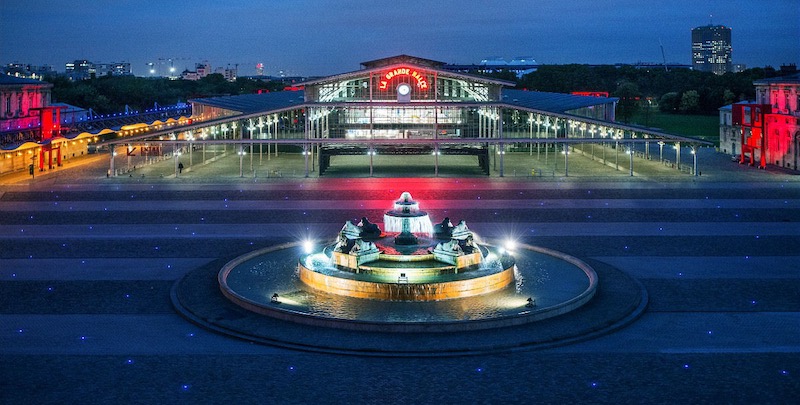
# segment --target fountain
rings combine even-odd
[[[291,244],[251,252],[228,263],[218,274],[220,289],[226,298],[241,307],[271,317],[303,324],[347,329],[381,331],[450,331],[484,329],[528,323],[567,313],[583,305],[593,297],[597,286],[597,276],[589,266],[576,258],[544,248],[526,245],[513,252],[477,238],[463,220],[454,225],[448,217],[434,226],[429,216],[409,194],[405,191],[384,216],[383,228],[364,217],[357,221],[346,221],[334,240],[298,255]]]
[[[492,248],[475,243],[473,235],[463,220],[456,226],[440,224],[437,238],[433,238],[433,227],[427,213],[421,211],[409,193],[404,192],[393,208],[384,215],[386,233],[377,232],[364,217],[358,226],[347,220],[334,244],[325,247],[321,253],[306,255],[300,258],[298,266],[300,280],[309,287],[328,293],[360,298],[403,301],[426,301],[468,297],[488,293],[505,288],[514,281],[515,260],[511,255],[495,252]]]

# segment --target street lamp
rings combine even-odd
[[[623,138],[624,136],[621,130],[617,130],[612,136],[615,141],[615,164],[616,170],[619,170],[618,158],[619,144],[619,140]]]
[[[243,147],[241,144],[237,153],[239,155],[240,165],[240,177],[243,177],[243,158],[246,153],[243,149]]]

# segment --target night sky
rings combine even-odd
[[[254,64],[264,62],[266,74],[274,75],[281,69],[292,75],[324,75],[356,70],[360,62],[404,53],[451,63],[477,63],[486,57],[532,57],[540,64],[588,63],[602,64],[662,61],[659,42],[663,43],[667,62],[690,64],[691,28],[712,23],[733,27],[733,63],[743,63],[750,67],[800,63],[800,0],[593,0],[447,1],[303,0],[278,1],[227,0],[161,1],[98,0],[88,1],[45,0],[1,0],[0,5],[0,63],[52,64],[57,71],[64,71],[64,62],[85,58],[95,62],[131,61],[133,74],[146,75],[148,61],[166,66],[170,57],[178,71],[206,59],[215,67],[238,63],[241,75],[255,74]]]

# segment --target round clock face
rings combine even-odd
[[[397,89],[398,94],[403,96],[408,95],[411,91],[411,87],[407,84],[403,83],[398,86]]]

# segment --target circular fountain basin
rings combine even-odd
[[[487,329],[534,322],[567,313],[584,305],[594,296],[598,283],[596,272],[587,264],[569,255],[536,246],[522,245],[514,253],[515,265],[496,273],[504,286],[488,292],[466,296],[441,294],[443,299],[422,300],[399,300],[373,299],[355,294],[335,294],[311,287],[301,281],[304,271],[297,266],[297,258],[301,255],[299,245],[285,245],[280,247],[261,249],[239,257],[226,264],[218,274],[220,288],[225,297],[237,305],[259,314],[303,324],[353,330],[393,332],[439,332]],[[450,279],[442,282],[454,284],[455,291],[469,290],[466,280]],[[388,283],[395,288],[402,287],[397,283]],[[399,289],[388,294],[403,294]],[[534,301],[534,307],[528,304],[529,297]],[[318,281],[331,283],[331,279]],[[407,294],[420,294],[418,290]]]

